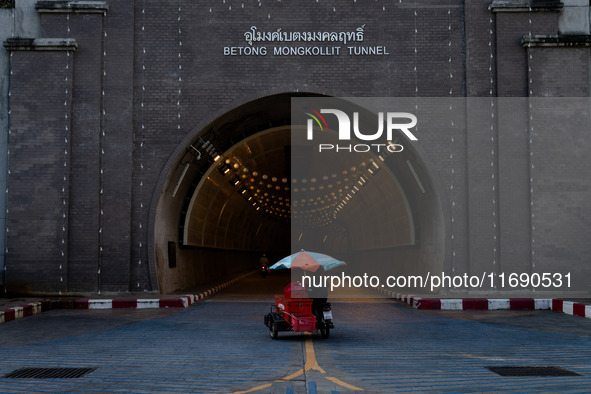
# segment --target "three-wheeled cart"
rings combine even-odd
[[[264,316],[264,324],[269,328],[271,338],[276,339],[279,331],[310,332],[319,331],[323,338],[328,338],[332,324],[332,314],[330,310],[330,304],[328,304],[328,311],[321,311],[317,317],[312,312],[313,299],[309,298],[305,298],[304,290],[297,287],[297,285],[291,284],[286,287],[283,295],[275,295],[275,305],[271,306],[270,312]],[[325,317],[330,316],[330,319],[325,319]]]

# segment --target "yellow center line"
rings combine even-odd
[[[298,370],[300,371],[295,372],[295,373],[282,378],[275,381],[276,382],[280,382],[287,381],[299,376],[303,375],[304,371],[303,369]]]
[[[311,333],[307,332],[305,334],[305,347],[306,359],[304,368],[290,375],[288,375],[280,379],[275,380],[274,383],[279,383],[288,381],[302,375],[306,372],[312,370],[316,370],[323,374],[327,373],[317,362],[313,345],[313,338]],[[363,391],[363,389],[346,383],[335,377],[324,377],[327,379],[340,386],[356,391]],[[272,386],[272,382],[264,385],[257,386],[248,390],[231,393],[232,394],[244,394],[264,389]]]
[[[358,387],[354,386],[342,381],[339,379],[335,377],[324,377],[327,379],[343,387],[356,391],[364,391],[363,389]]]
[[[233,394],[243,394],[252,392],[257,391],[262,389],[267,388],[272,386],[272,383],[268,383],[268,384],[261,385],[250,389],[245,391],[241,391],[232,393]]]
[[[310,370],[316,370],[324,374],[326,373],[319,365],[316,359],[313,344],[312,337],[311,333],[306,332],[305,346],[306,354],[306,362],[304,368],[306,372]]]

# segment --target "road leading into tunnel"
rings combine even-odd
[[[262,320],[272,302],[272,295],[279,292],[288,278],[272,275],[264,279],[254,274],[210,299],[183,310],[56,310],[0,325],[0,393],[31,392],[61,393],[66,392],[145,393],[333,393],[458,392],[591,392],[591,320],[547,311],[436,313],[415,310],[391,300],[332,300],[335,328],[327,340],[315,334],[281,333],[276,340],[271,339]],[[2,376],[23,367],[90,367],[96,370],[78,379],[15,379]],[[501,366],[526,367],[557,367],[579,374],[575,376],[501,376],[486,368]]]

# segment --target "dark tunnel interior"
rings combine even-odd
[[[302,126],[291,124],[290,104],[293,94],[278,94],[251,101],[219,117],[207,126],[194,131],[192,139],[183,145],[174,161],[159,199],[154,228],[155,259],[160,291],[166,293],[188,289],[200,285],[219,282],[255,268],[259,257],[264,253],[268,254],[272,263],[296,250],[305,249],[330,254],[345,261],[355,271],[373,270],[372,265],[395,267],[397,272],[417,272],[417,267],[427,270],[443,265],[444,231],[442,211],[437,193],[427,169],[418,153],[411,148],[399,153],[356,153],[349,155],[310,155],[311,146],[293,138]]]

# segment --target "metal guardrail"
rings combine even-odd
[[[15,0],[0,0],[0,8],[15,8]]]

